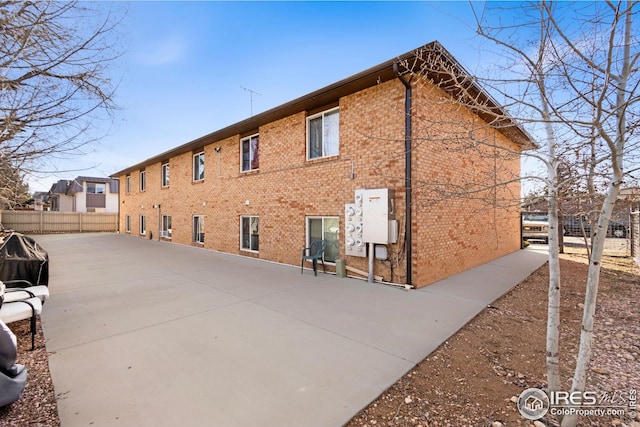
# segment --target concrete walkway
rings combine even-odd
[[[337,427],[342,425],[478,313],[546,261],[545,253],[532,250],[520,251],[428,287],[411,291],[320,273],[315,278],[310,270],[301,275],[298,268],[189,247],[114,234],[36,236],[51,258],[50,298],[43,311],[42,320],[62,426],[239,427]]]

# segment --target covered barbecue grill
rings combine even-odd
[[[11,281],[22,280],[30,282],[32,286],[43,285],[48,285],[49,276],[48,253],[33,239],[20,233],[10,231],[0,232],[0,281],[4,282],[8,287],[24,287],[25,284],[16,283],[12,285]]]

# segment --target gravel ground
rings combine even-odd
[[[546,388],[545,364],[546,302],[548,283],[548,268],[546,264],[512,290],[488,307],[350,421],[346,427],[409,426],[413,427],[514,426],[557,426],[557,420],[547,415],[542,421],[527,421],[520,414],[515,403],[519,394],[529,387]],[[586,390],[593,391],[618,403],[629,404],[631,396],[636,396],[640,386],[640,285],[637,266],[628,258],[611,257],[604,260],[596,316],[594,346]],[[564,390],[569,390],[578,347],[587,268],[586,257],[578,255],[564,255],[562,260],[560,364]],[[580,417],[579,426],[617,426],[640,427],[640,415],[626,409],[624,416]]]
[[[347,427],[409,426],[413,427],[516,426],[554,426],[558,421],[550,417],[534,422],[524,420],[518,412],[514,400],[525,388],[546,386],[544,367],[546,310],[547,267],[543,266],[510,292],[492,304],[357,415],[348,423]],[[587,388],[628,405],[631,390],[640,391],[640,281],[637,267],[630,259],[610,257],[604,261],[597,307],[593,357],[591,362]],[[35,350],[31,352],[28,320],[9,325],[18,338],[20,362],[29,368],[26,391],[19,401],[0,409],[0,426],[22,427],[27,426],[59,427],[60,423],[57,413],[56,399],[48,368],[48,358],[39,324]],[[584,256],[566,255],[562,257],[561,357],[562,375],[567,390],[574,366],[579,335],[587,265]],[[640,427],[640,410],[637,415],[626,411],[624,416],[580,418],[580,426],[603,426]]]

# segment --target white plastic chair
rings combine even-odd
[[[48,287],[43,285],[24,288],[9,288],[5,290],[4,303],[8,303],[13,302],[26,300],[35,297],[39,299],[43,305],[45,301],[49,298],[49,292]]]
[[[36,329],[36,316],[40,315],[42,311],[42,300],[38,296],[23,289],[13,290],[5,290],[5,284],[0,281],[0,320],[7,324],[18,321],[28,319],[30,320],[30,329],[32,337],[32,351],[34,348]]]

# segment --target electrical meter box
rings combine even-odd
[[[355,203],[345,203],[345,255],[352,256],[367,257],[367,243],[389,244],[397,242],[398,224],[395,220],[394,189],[356,189],[355,194]]]
[[[363,228],[362,221],[362,207],[358,209],[355,203],[345,204],[345,255],[350,256],[366,257],[366,246],[363,239],[362,232]]]
[[[356,211],[359,198],[362,204],[362,236],[365,243],[375,243],[386,244],[390,243],[389,222],[395,219],[395,208],[394,203],[395,191],[391,189],[382,188],[384,189],[374,189],[356,190]]]

